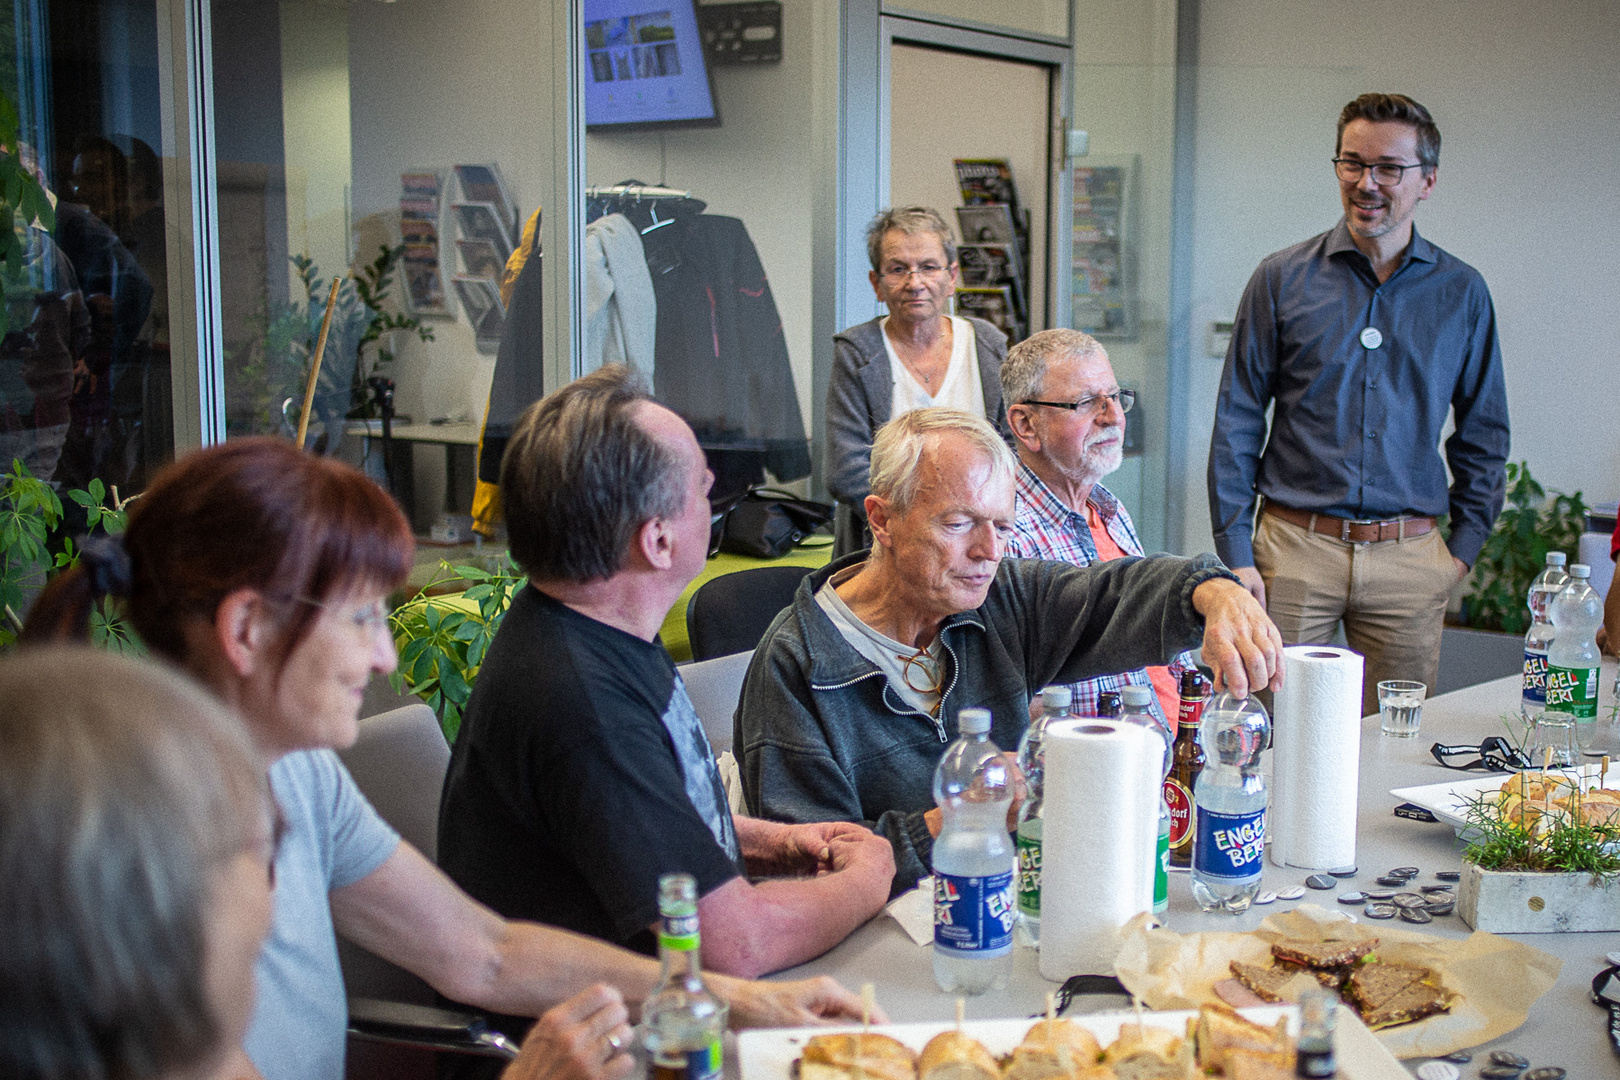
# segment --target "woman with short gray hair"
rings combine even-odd
[[[16,1080],[118,1077],[127,1080],[212,1076],[237,1062],[254,1001],[254,960],[271,920],[272,813],[264,773],[242,728],[222,704],[177,673],[87,648],[29,649],[0,663],[0,922],[7,940],[0,950],[0,1075]]]
[[[875,431],[891,418],[922,407],[949,406],[986,419],[1006,434],[998,373],[1007,351],[1007,340],[1001,331],[986,321],[949,314],[957,277],[956,246],[949,227],[935,209],[908,205],[881,211],[867,227],[866,242],[872,269],[868,276],[878,300],[887,306],[888,314],[842,331],[834,337],[834,359],[827,396],[825,470],[827,488],[838,502],[834,559],[869,545],[863,501],[869,493],[870,450]]]

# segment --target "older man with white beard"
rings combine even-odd
[[[1127,413],[1134,403],[1135,392],[1120,388],[1103,347],[1088,334],[1068,329],[1053,329],[1033,335],[1010,350],[1000,374],[1009,427],[1016,438],[1019,466],[1015,480],[1015,518],[1006,557],[1058,560],[1083,566],[1144,553],[1127,510],[1100,481],[1121,467]],[[1076,712],[1093,713],[1100,693],[1131,685],[1150,685],[1168,731],[1176,716],[1180,673],[1193,667],[1190,655],[1182,653],[1169,663],[1088,679],[1073,685]]]

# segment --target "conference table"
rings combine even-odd
[[[1357,876],[1342,880],[1332,892],[1307,890],[1303,899],[1254,907],[1238,916],[1201,913],[1191,897],[1188,873],[1171,873],[1168,910],[1161,919],[1176,932],[1255,929],[1266,915],[1310,902],[1333,909],[1337,893],[1378,888],[1373,879],[1398,866],[1420,867],[1422,883],[1433,882],[1433,871],[1459,868],[1462,845],[1447,824],[1420,822],[1394,816],[1391,789],[1448,782],[1484,775],[1441,768],[1428,753],[1431,743],[1476,744],[1485,736],[1505,734],[1503,716],[1517,712],[1520,683],[1516,675],[1434,697],[1425,703],[1419,738],[1398,739],[1381,735],[1377,715],[1362,719],[1358,804]],[[1515,934],[1513,938],[1562,959],[1558,983],[1536,1002],[1523,1026],[1474,1050],[1474,1064],[1462,1067],[1464,1078],[1476,1075],[1487,1050],[1505,1048],[1523,1055],[1534,1065],[1562,1065],[1570,1078],[1620,1075],[1620,1059],[1606,1041],[1607,1012],[1589,1001],[1590,982],[1605,964],[1604,953],[1620,948],[1620,933]],[[826,974],[852,989],[870,981],[883,1008],[895,1022],[954,1021],[955,998],[935,988],[929,946],[917,946],[893,918],[882,914],[823,957],[774,976],[784,980]],[[972,1019],[1031,1016],[1043,1010],[1046,995],[1058,987],[1039,976],[1035,950],[1017,945],[1009,988],[967,1000],[966,1013]],[[1309,871],[1275,866],[1267,856],[1262,889],[1279,890],[1302,884]],[[1419,929],[1396,920],[1392,925],[1446,937],[1466,937],[1472,930],[1454,913]],[[1129,1007],[1120,996],[1076,997],[1070,1013]],[[1612,659],[1603,666],[1603,708],[1607,711],[1616,668]]]

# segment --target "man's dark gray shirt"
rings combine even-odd
[[[1252,526],[1257,494],[1286,507],[1356,519],[1451,515],[1450,554],[1472,565],[1503,503],[1509,430],[1504,380],[1492,300],[1479,272],[1418,235],[1416,229],[1402,263],[1382,285],[1341,219],[1336,228],[1263,259],[1247,286],[1237,313],[1220,388],[1207,473],[1216,550],[1228,566],[1253,566]],[[1456,422],[1442,461],[1437,444],[1451,410]],[[1381,339],[1375,349],[1363,343],[1362,332],[1371,326]],[[1275,405],[1268,440],[1267,406]]]

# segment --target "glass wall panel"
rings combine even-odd
[[[813,115],[816,96],[836,78],[837,64],[826,23],[837,14],[832,0],[783,4],[775,54],[741,62],[723,53],[707,56],[693,19],[705,10],[686,3],[648,5],[631,0],[588,0],[584,5],[586,60],[582,71],[586,134],[585,274],[586,320],[584,368],[624,359],[650,379],[656,397],[689,420],[710,454],[721,488],[767,478],[788,482],[810,476],[812,233],[820,171]],[[717,117],[698,127],[689,122],[705,103],[710,84]]]
[[[566,154],[549,133],[549,87],[534,72],[551,56],[551,10],[522,0],[464,5],[323,0],[212,0],[212,15],[228,435],[295,434],[325,314],[333,313],[310,411],[307,445],[356,461],[391,488],[421,532],[466,539],[474,504],[476,450],[509,302],[499,283],[545,191],[566,171]]]
[[[21,459],[30,472],[65,491],[99,479],[125,496],[143,488],[151,471],[174,454],[169,351],[170,297],[164,188],[163,131],[156,4],[147,0],[16,0],[8,17],[0,17],[0,94],[17,110],[19,156],[55,205],[54,229],[17,222],[25,255],[3,275],[7,329],[0,347],[0,463]],[[68,531],[83,527],[83,509],[68,502]]]

